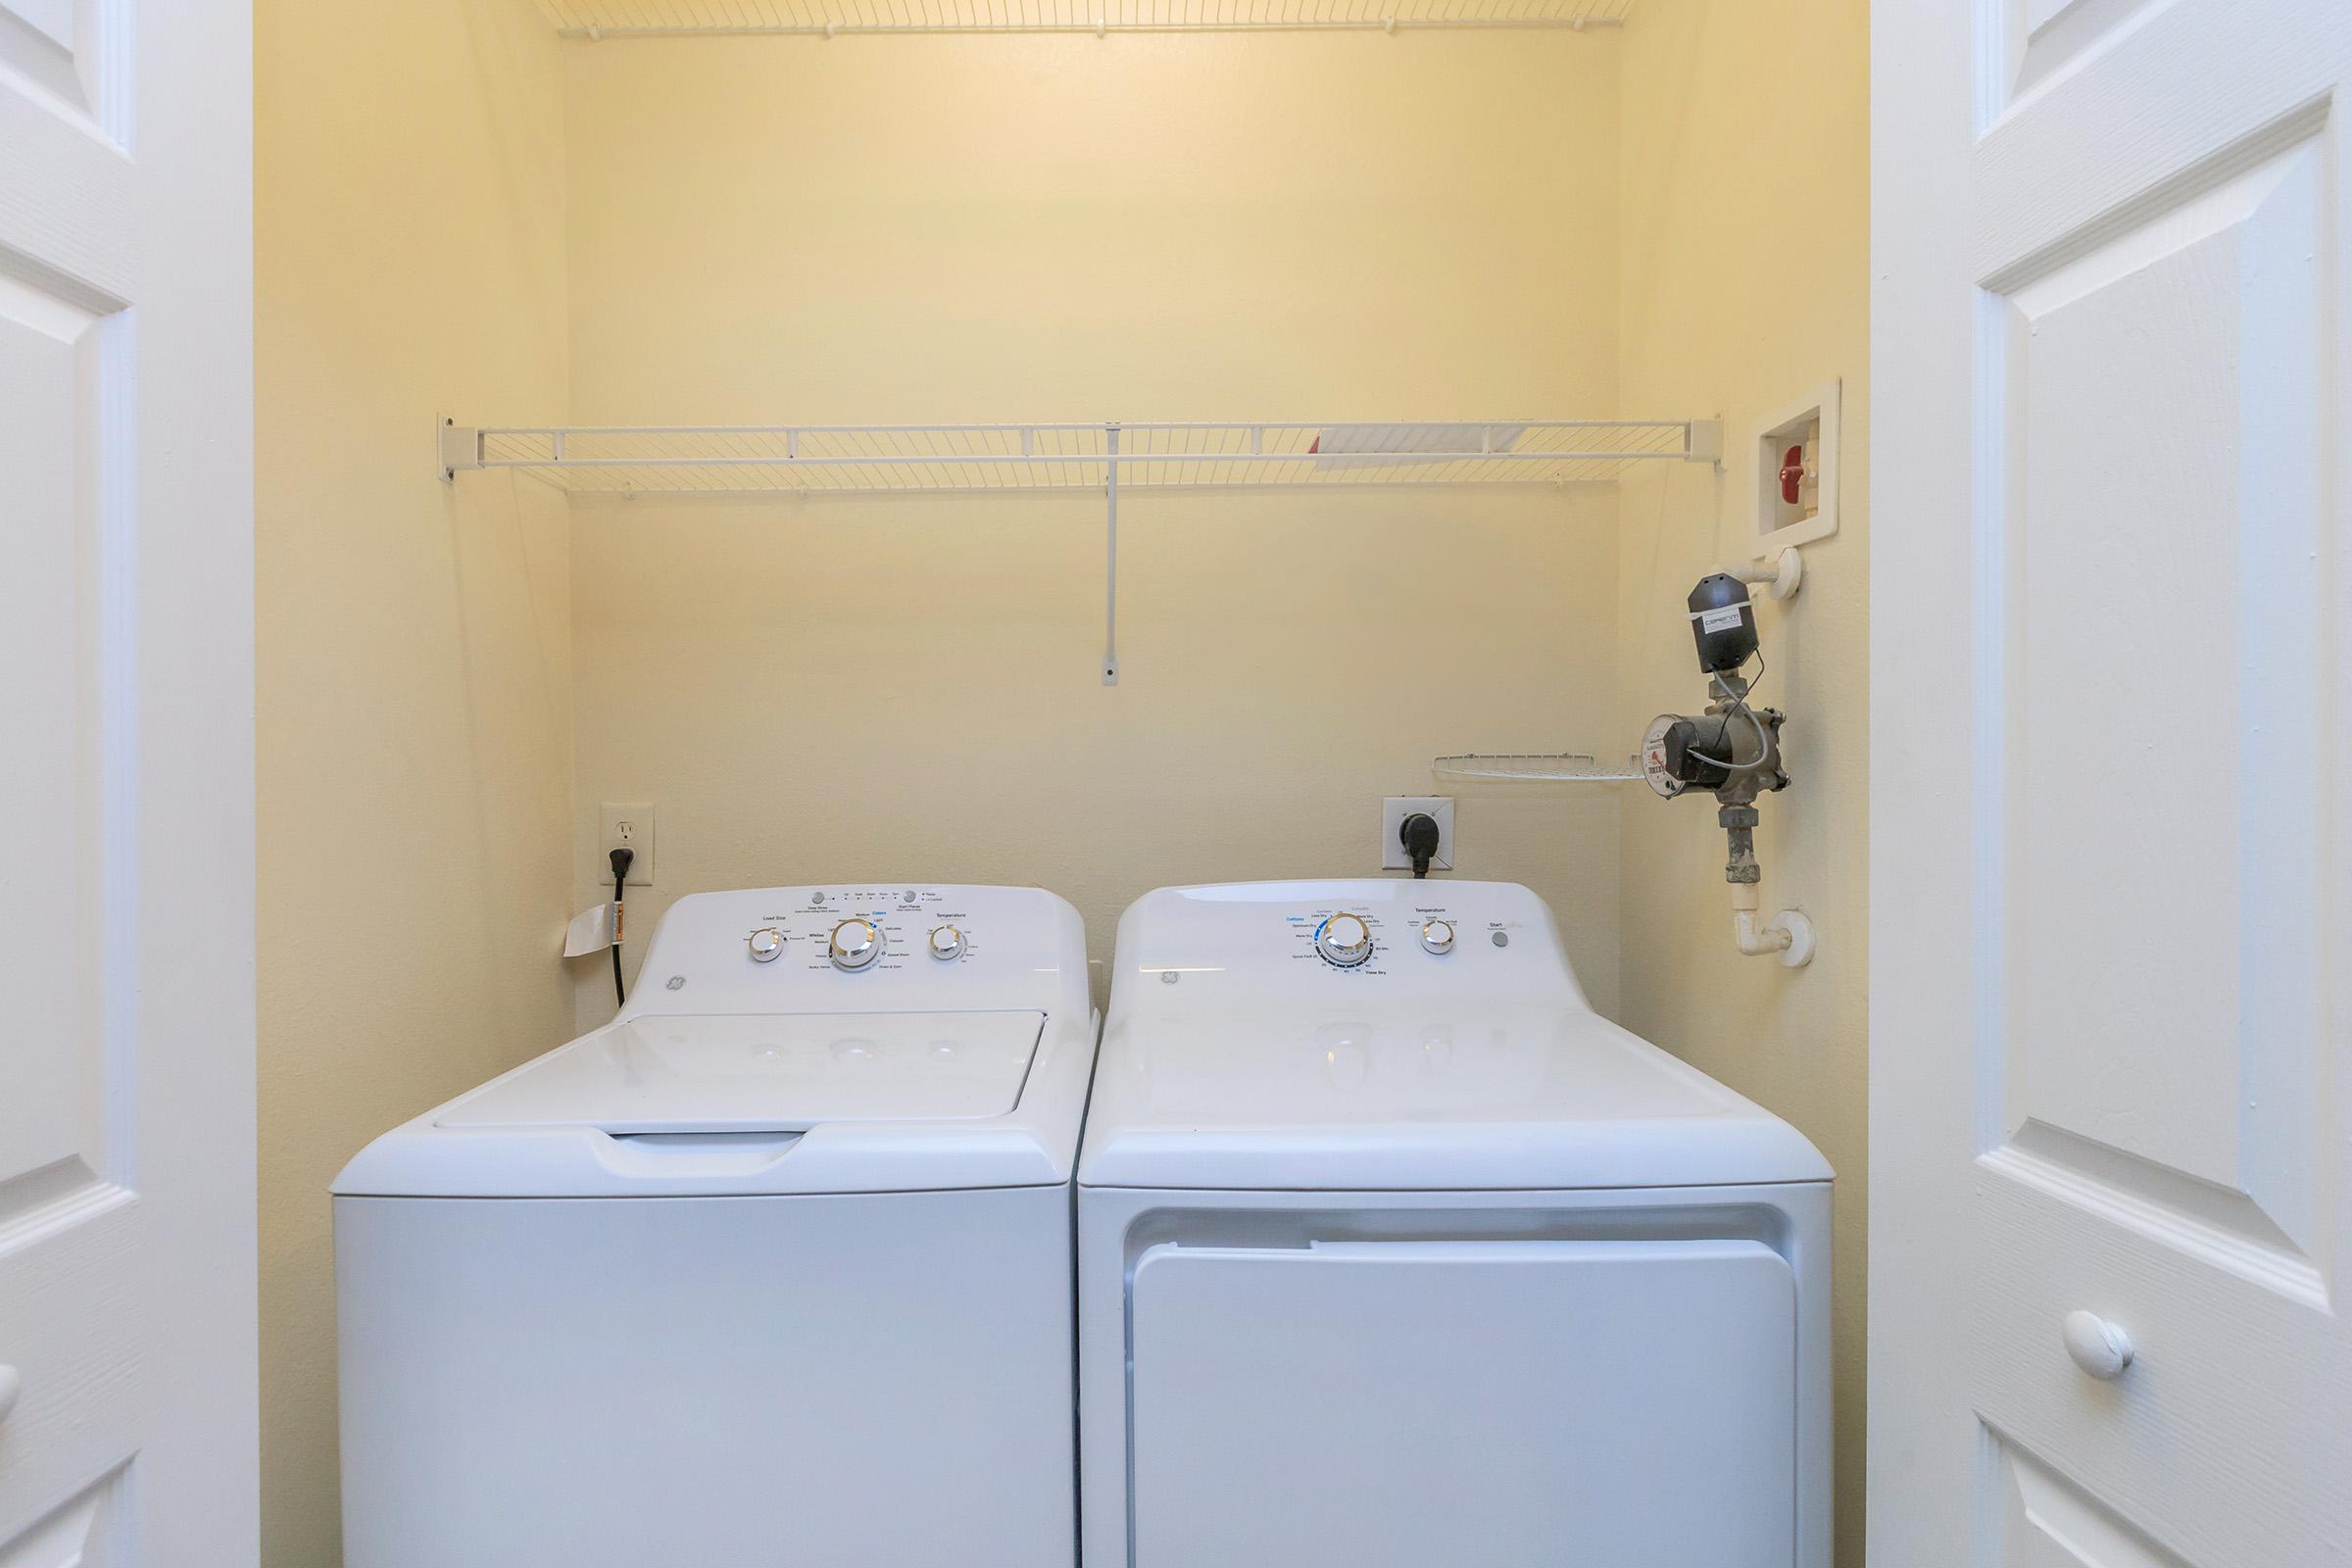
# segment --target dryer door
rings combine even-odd
[[[1794,1540],[1795,1283],[1786,1259],[1755,1241],[1557,1241],[1320,1243],[1300,1249],[1153,1247],[1139,1259],[1132,1283],[1132,1538],[1135,1568],[1289,1568],[1317,1561],[1371,1568],[1475,1561],[1484,1567],[1790,1568]]]

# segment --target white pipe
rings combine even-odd
[[[1788,952],[1791,944],[1790,934],[1782,924],[1759,928],[1757,911],[1748,909],[1735,910],[1735,940],[1742,956],[1755,956]]]
[[[1793,597],[1801,586],[1803,570],[1801,557],[1797,547],[1789,545],[1768,563],[1720,567],[1718,571],[1747,583],[1769,585],[1774,600],[1786,600]]]
[[[1810,919],[1797,910],[1781,910],[1769,923],[1759,924],[1759,890],[1755,884],[1733,884],[1735,939],[1739,952],[1745,956],[1778,956],[1784,967],[1800,967],[1810,962],[1815,947],[1815,935]]]

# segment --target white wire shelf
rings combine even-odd
[[[470,427],[443,417],[437,432],[436,468],[445,482],[469,469],[524,471],[566,491],[635,494],[853,494],[1044,491],[1099,492],[1104,502],[1105,635],[1100,673],[1104,685],[1117,685],[1118,514],[1122,492],[1373,485],[1443,486],[1557,485],[1605,481],[1641,463],[1719,463],[1722,451],[1721,420],[1508,420],[1423,422],[1214,422],[853,426]]]
[[[589,39],[688,35],[989,32],[1307,31],[1502,28],[1580,28],[1621,24],[1639,0],[537,0],[543,16],[562,35]]]
[[[1499,420],[1447,422],[1214,422],[857,426],[488,427],[442,424],[439,458],[443,478],[467,469],[521,469],[567,491],[638,493],[841,492],[845,493],[1083,490],[1141,489],[1397,485],[1571,484],[1611,480],[1630,465],[1657,462],[1715,462],[1722,452],[1719,420]]]
[[[1438,774],[1467,778],[1505,780],[1570,782],[1615,782],[1635,780],[1642,777],[1638,758],[1629,756],[1616,762],[1604,762],[1590,754],[1471,754],[1437,758],[1433,765]]]

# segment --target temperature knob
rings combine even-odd
[[[768,927],[754,931],[748,939],[749,955],[754,961],[762,963],[771,962],[782,953],[785,945],[784,935],[778,928]]]
[[[840,969],[854,971],[869,967],[881,955],[884,948],[884,936],[881,927],[873,921],[861,918],[851,918],[839,922],[832,930],[828,939],[828,956],[832,963]]]
[[[965,939],[958,927],[951,924],[935,928],[929,933],[928,945],[931,955],[935,959],[946,961],[958,957],[965,951]]]
[[[1362,964],[1372,956],[1374,943],[1367,923],[1357,915],[1342,913],[1327,917],[1317,929],[1314,940],[1317,951],[1328,961],[1340,967],[1350,967]]]
[[[1450,951],[1455,942],[1455,931],[1451,923],[1443,919],[1431,919],[1422,926],[1420,934],[1421,943],[1426,951],[1434,955],[1443,955]]]

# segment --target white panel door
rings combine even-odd
[[[1890,1567],[2307,1568],[2352,1563],[2352,631],[2346,352],[2352,4],[2317,0],[1879,0],[1874,17],[1873,971],[1870,1561]]]
[[[249,8],[229,0],[0,0],[0,1568],[249,1563],[255,1558]]]

